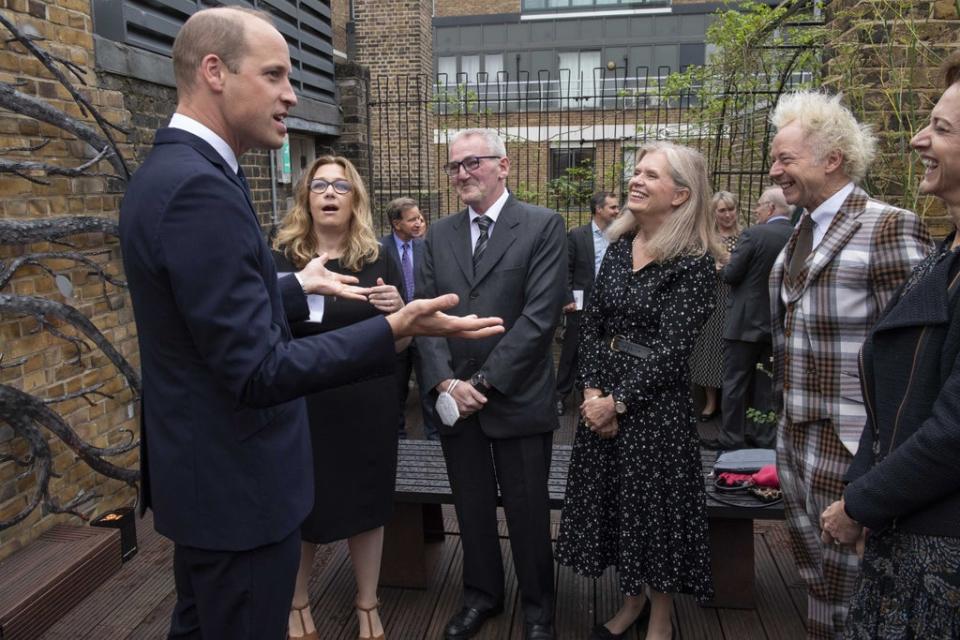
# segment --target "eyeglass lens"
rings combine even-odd
[[[459,172],[461,164],[467,172],[475,170],[479,167],[481,159],[494,158],[498,158],[501,156],[494,156],[468,156],[459,162],[453,161],[447,163],[442,167],[449,177],[455,177]]]
[[[345,180],[336,180],[331,182],[321,179],[316,179],[311,181],[310,186],[310,190],[319,194],[325,193],[329,186],[333,186],[333,188],[336,193],[343,194],[349,193],[352,189],[352,184]]]

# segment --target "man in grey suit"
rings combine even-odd
[[[756,224],[744,231],[728,262],[719,273],[722,280],[731,286],[723,333],[724,343],[723,363],[724,367],[722,424],[718,438],[707,445],[724,449],[735,449],[753,446],[772,448],[775,443],[775,422],[761,431],[748,432],[746,412],[749,399],[768,398],[758,409],[767,409],[772,400],[769,396],[770,383],[757,375],[757,364],[762,363],[768,370],[772,347],[770,305],[768,280],[774,262],[793,231],[789,218],[790,209],[780,187],[770,187],[762,193],[755,207]]]
[[[577,372],[576,357],[578,348],[580,315],[590,296],[594,280],[609,242],[604,235],[606,228],[617,216],[620,210],[618,198],[612,192],[600,191],[591,197],[592,219],[590,223],[572,229],[567,235],[568,259],[567,288],[565,304],[563,308],[565,328],[563,334],[563,342],[558,367],[556,395],[556,411],[559,416],[564,414],[566,397],[572,392]]]
[[[415,298],[415,273],[422,259],[424,219],[415,200],[407,197],[399,197],[386,204],[385,212],[391,224],[392,232],[383,236],[380,240],[381,246],[395,261],[402,275],[403,281],[399,291],[405,302],[409,302]],[[398,432],[399,438],[405,438],[407,434],[404,411],[409,391],[409,382],[411,373],[416,372],[425,437],[431,441],[439,438],[437,420],[429,390],[422,382],[422,374],[419,364],[419,356],[414,342],[409,347],[397,355],[397,378],[400,401],[400,414]]]
[[[563,303],[566,271],[563,219],[553,211],[519,202],[505,188],[510,166],[502,139],[492,130],[469,129],[456,134],[449,144],[449,162],[443,167],[467,209],[434,222],[427,233],[423,260],[417,275],[417,296],[431,297],[441,293],[459,293],[460,301],[453,313],[499,316],[507,329],[500,338],[477,341],[434,339],[418,341],[425,384],[454,398],[461,417],[452,427],[440,427],[441,439],[460,527],[463,552],[463,606],[445,628],[446,640],[460,640],[474,636],[488,618],[503,611],[504,579],[496,512],[498,483],[506,516],[525,623],[525,637],[530,640],[553,640],[554,579],[547,482],[552,450],[552,433],[559,425],[553,408],[554,372],[550,345]]]

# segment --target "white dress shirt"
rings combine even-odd
[[[186,131],[199,137],[212,146],[227,163],[235,174],[238,172],[239,164],[236,155],[229,145],[217,134],[201,123],[185,115],[176,112],[172,117],[168,127]]]
[[[499,198],[482,214],[478,213],[469,205],[468,208],[471,238],[471,250],[475,247],[480,234],[479,226],[474,221],[481,215],[485,215],[492,220],[488,228],[488,240],[492,235],[496,222],[505,203],[509,196],[509,191],[505,189]]]
[[[812,247],[814,249],[820,244],[834,217],[839,210],[845,200],[854,189],[854,184],[850,182],[816,208],[810,215],[815,225],[813,230]]]

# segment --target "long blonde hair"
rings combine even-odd
[[[677,186],[688,190],[690,196],[666,218],[652,237],[647,240],[645,249],[654,261],[662,262],[681,255],[703,255],[708,253],[716,258],[725,253],[715,229],[716,223],[709,204],[712,191],[708,182],[705,160],[699,152],[691,148],[664,141],[660,141],[639,147],[637,155],[637,163],[648,154],[659,152],[665,156],[669,165],[671,178]],[[634,231],[636,227],[635,215],[628,209],[623,212],[607,229],[607,237],[612,241],[618,240],[623,234]]]
[[[303,174],[295,189],[293,206],[280,224],[274,244],[275,249],[284,253],[297,268],[303,268],[317,253],[318,244],[313,229],[313,220],[310,210],[310,184],[318,168],[324,165],[336,164],[343,168],[346,178],[353,186],[353,208],[343,253],[339,259],[341,265],[346,269],[356,272],[361,271],[365,264],[375,262],[379,255],[380,245],[374,233],[369,197],[362,179],[351,161],[341,156],[325,155],[317,158]]]

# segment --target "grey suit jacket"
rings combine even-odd
[[[558,421],[552,406],[555,381],[550,345],[561,310],[566,283],[567,259],[563,219],[551,210],[522,203],[510,195],[501,212],[475,275],[473,269],[469,214],[466,209],[435,222],[428,230],[423,259],[418,269],[416,283],[417,297],[424,298],[455,292],[461,300],[450,313],[460,315],[499,316],[504,322],[506,333],[481,340],[422,338],[416,340],[422,359],[424,385],[431,389],[446,378],[467,378],[481,370],[491,386],[487,403],[477,415],[484,433],[491,438],[502,438],[542,433],[557,429]]]
[[[565,303],[574,303],[573,290],[584,290],[584,307],[589,299],[595,277],[595,254],[592,231],[592,223],[587,224],[573,229],[568,233],[568,286]]]
[[[395,240],[392,232],[381,237],[380,240],[381,247],[394,259],[402,276],[402,272],[401,257],[397,249]],[[424,240],[420,238],[412,238],[414,275],[418,269],[423,257]],[[409,299],[405,290],[405,284],[401,281],[400,291],[401,295],[405,301]],[[417,285],[414,285],[415,290]]]
[[[788,219],[778,219],[765,224],[754,225],[742,233],[728,263],[720,272],[720,278],[732,287],[728,298],[723,338],[748,342],[771,342],[771,327],[769,281],[770,272],[777,257],[791,235],[793,228]]]

